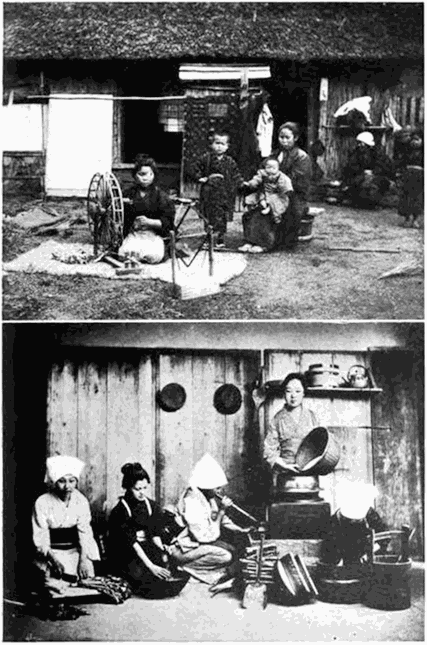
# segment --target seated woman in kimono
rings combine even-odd
[[[356,146],[350,155],[347,163],[343,170],[343,178],[345,185],[345,197],[356,207],[372,209],[378,206],[390,187],[395,178],[394,164],[381,147],[376,145],[373,135],[369,132],[363,132],[356,136]]]
[[[168,555],[165,546],[162,541],[162,532],[164,521],[162,510],[156,502],[148,498],[146,494],[150,481],[149,475],[139,462],[134,463],[126,463],[121,470],[123,475],[122,486],[125,491],[124,495],[113,509],[109,519],[108,546],[108,558],[111,570],[116,574],[127,580],[136,594],[143,596],[153,595],[154,588],[162,581],[166,581],[171,578],[171,573],[168,567]]]
[[[156,264],[162,262],[167,254],[167,239],[174,227],[175,206],[169,197],[157,186],[158,170],[155,161],[146,155],[138,155],[132,174],[134,179],[134,185],[124,193],[125,216],[124,223],[124,240],[118,251],[119,255],[152,264]]]
[[[32,516],[33,541],[36,551],[34,563],[38,573],[38,581],[45,589],[64,594],[68,585],[64,577],[87,578],[95,576],[93,562],[100,559],[99,550],[94,538],[91,526],[91,514],[88,499],[77,490],[78,480],[85,464],[75,457],[63,456],[55,456],[47,459],[46,481],[50,486],[50,490],[38,498],[35,503]]]
[[[234,546],[222,540],[222,528],[235,533],[248,533],[251,528],[241,528],[226,516],[226,510],[232,503],[231,499],[224,496],[218,505],[215,495],[228,481],[220,465],[207,453],[195,466],[187,487],[180,497],[177,506],[177,520],[183,528],[182,532],[174,539],[169,549],[170,554],[174,561],[180,565],[184,566],[186,571],[201,581],[214,585],[224,576],[232,575],[236,560],[236,550]]]

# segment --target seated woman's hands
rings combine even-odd
[[[49,555],[50,569],[52,576],[60,579],[65,571],[65,568],[63,564],[51,553]]]
[[[95,573],[93,564],[91,560],[85,556],[81,555],[78,567],[78,574],[81,579],[84,579],[94,577]]]
[[[140,216],[136,217],[134,226],[135,230],[148,230],[152,228],[152,226],[153,220],[142,215]]]
[[[151,566],[149,566],[150,571],[152,572],[154,576],[160,579],[168,580],[172,576],[171,572],[167,569],[151,563]]]

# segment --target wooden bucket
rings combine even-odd
[[[319,563],[316,572],[316,582],[319,592],[319,599],[324,602],[342,604],[353,604],[363,602],[369,577],[369,569],[368,565],[357,564],[341,566]]]
[[[410,608],[411,604],[410,575],[412,561],[398,562],[399,555],[394,554],[392,555],[383,555],[375,556],[371,568],[371,574],[369,583],[365,598],[365,604],[370,607],[378,609],[389,610],[400,610]]]
[[[314,215],[309,213],[305,214],[300,222],[298,238],[299,241],[308,242],[313,238],[313,233],[312,229],[314,220]]]

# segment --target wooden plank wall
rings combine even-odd
[[[330,428],[341,447],[341,458],[334,472],[320,479],[324,499],[331,504],[333,513],[336,509],[336,488],[342,480],[362,481],[372,483],[373,479],[372,452],[372,431],[368,429],[349,429],[354,426],[370,426],[370,401],[368,395],[352,392],[342,394],[338,392],[329,394],[307,394],[306,405],[313,410],[320,425]],[[276,352],[268,351],[265,358],[267,380],[283,379],[289,372],[305,372],[312,363],[337,364],[344,375],[348,372],[349,367],[355,364],[366,364],[366,356],[355,353]],[[267,429],[267,425],[274,415],[284,404],[283,397],[274,397],[267,402],[266,408],[264,433]]]
[[[259,361],[257,357],[222,353],[214,354],[199,353],[161,355],[159,367],[159,389],[170,382],[178,382],[185,388],[187,395],[186,404],[174,414],[157,409],[157,451],[158,477],[160,486],[159,499],[166,504],[175,503],[186,485],[193,466],[207,451],[222,464],[229,480],[227,491],[236,499],[242,500],[247,494],[247,466],[253,457],[246,451],[254,436],[258,432],[252,425],[252,402],[248,386],[258,377]],[[218,412],[213,405],[214,392],[224,383],[233,383],[241,391],[243,401],[241,407],[234,415],[225,415]]]
[[[244,499],[247,491],[250,464],[256,459],[251,450],[258,435],[258,428],[253,423],[253,405],[250,384],[257,378],[259,367],[259,353],[239,354],[225,353],[146,354],[139,352],[109,352],[108,358],[98,352],[91,357],[85,351],[85,357],[64,358],[55,364],[50,373],[48,390],[47,425],[48,454],[69,454],[79,456],[86,464],[79,486],[90,500],[95,524],[103,523],[121,493],[121,467],[127,461],[140,461],[149,473],[152,485],[150,494],[164,504],[174,504],[185,487],[194,464],[205,452],[209,452],[221,462],[229,479],[228,493],[238,500]],[[214,391],[223,383],[232,383],[239,388],[244,402],[235,415],[221,415],[213,406]],[[187,396],[185,405],[175,413],[161,411],[155,400],[156,392],[170,382],[177,382],[184,386]]]
[[[390,425],[391,431],[387,433],[378,433],[374,443],[373,460],[375,484],[379,488],[378,509],[392,528],[399,528],[404,522],[417,529],[411,544],[412,555],[423,557],[423,464],[424,421],[423,416],[424,394],[422,376],[424,372],[423,361],[411,352],[387,351],[389,352],[375,352],[372,357],[372,369],[378,384],[384,391],[373,400],[372,413],[373,423],[381,425]]]
[[[121,492],[121,466],[127,461],[141,461],[154,480],[154,417],[151,361],[145,357],[137,356],[131,360],[102,360],[98,356],[92,360],[65,359],[53,366],[49,380],[47,413],[48,427],[48,454],[75,454],[86,463],[79,486],[90,500],[95,524],[104,522],[106,514],[115,504]]]
[[[348,78],[330,78],[328,84],[328,93],[326,127],[320,127],[319,137],[325,145],[325,152],[322,158],[324,160],[327,177],[332,178],[340,177],[341,171],[347,160],[350,151],[354,145],[354,136],[346,130],[337,130],[333,128],[335,121],[333,116],[336,110],[344,103],[356,97],[364,95],[362,80],[349,82]]]

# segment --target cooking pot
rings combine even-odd
[[[157,402],[161,409],[167,412],[176,412],[185,404],[186,398],[186,391],[179,383],[169,383],[160,391],[156,395]]]
[[[316,571],[315,579],[319,594],[319,599],[324,602],[343,604],[353,604],[362,602],[365,596],[369,578],[369,568],[367,564],[335,565],[319,562]]]
[[[306,373],[307,381],[311,387],[338,387],[340,380],[340,373],[339,366],[335,364],[326,365],[322,364],[312,364]]]
[[[340,449],[339,445],[331,433],[325,427],[317,427],[310,432],[302,441],[297,451],[295,461],[300,470],[301,474],[308,475],[326,475],[333,471],[339,461],[340,455]]]
[[[277,475],[276,489],[276,493],[280,494],[301,496],[301,497],[317,495],[320,491],[318,477],[316,476],[295,475],[286,473],[281,473]]]
[[[187,583],[190,577],[189,573],[178,571],[173,576],[173,577],[166,580],[160,580],[150,583],[150,585],[144,588],[142,586],[138,591],[134,591],[136,595],[149,599],[161,599],[175,597],[180,593]]]

